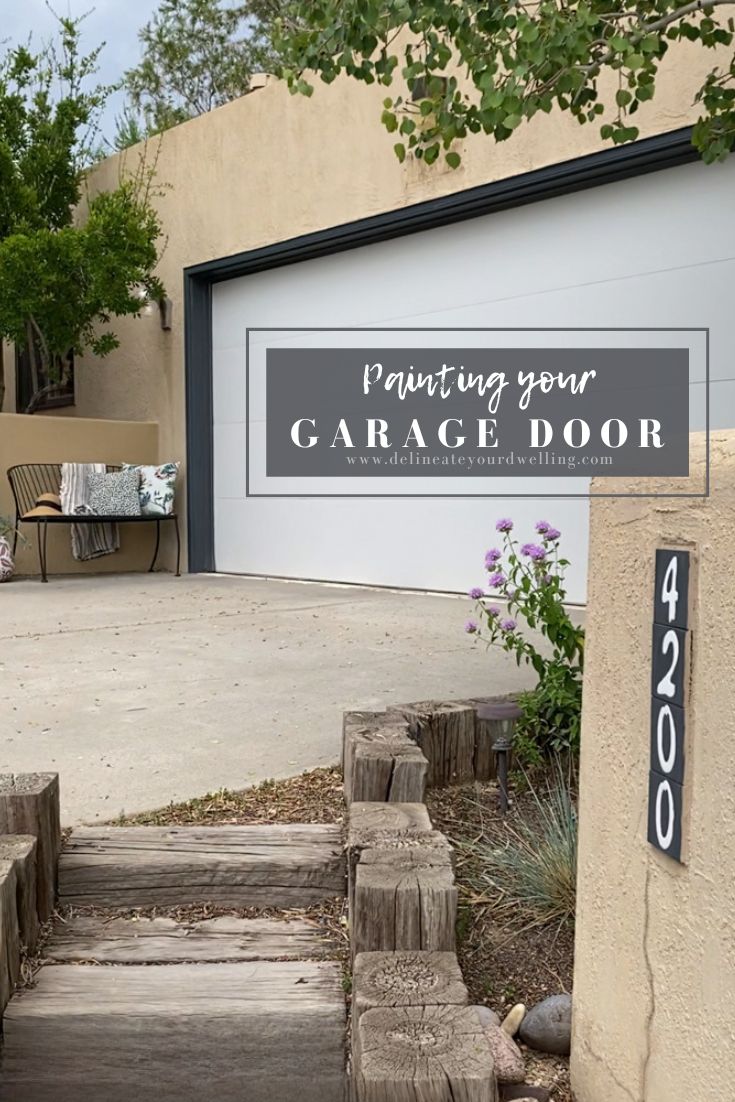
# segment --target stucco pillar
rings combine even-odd
[[[578,901],[574,995],[572,1075],[578,1102],[733,1102],[735,1082],[735,432],[712,435],[712,491],[709,499],[657,498],[594,499],[591,514],[589,596],[582,735]],[[682,865],[661,854],[647,842],[652,634],[655,551],[666,546],[690,551],[690,612],[691,660],[688,683]],[[704,436],[692,437],[695,455],[690,468],[691,489],[702,489],[705,449]],[[657,482],[658,492],[681,492],[681,480]],[[615,489],[642,490],[651,486],[628,481]]]

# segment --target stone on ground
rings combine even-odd
[[[570,1051],[571,1037],[572,998],[569,993],[551,996],[534,1006],[528,1011],[520,1027],[520,1037],[525,1044],[534,1049],[556,1055],[568,1055]]]
[[[524,1004],[520,1003],[512,1007],[502,1022],[502,1028],[510,1037],[514,1037],[518,1031],[526,1013],[526,1008]]]
[[[522,1054],[515,1043],[501,1027],[492,1026],[484,1028],[493,1056],[498,1083],[522,1083],[525,1077],[526,1070]]]

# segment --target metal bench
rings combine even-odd
[[[14,555],[17,547],[18,531],[20,524],[34,524],[39,527],[38,542],[39,562],[42,582],[47,582],[47,537],[48,525],[64,524],[137,523],[156,523],[156,537],[155,548],[149,571],[153,571],[157,560],[160,544],[160,528],[163,521],[172,521],[175,527],[177,547],[176,576],[180,576],[180,557],[181,545],[178,518],[176,512],[162,516],[120,516],[68,515],[64,514],[29,517],[23,515],[34,508],[38,497],[47,493],[58,494],[61,482],[62,464],[46,463],[18,464],[8,469],[7,474],[15,504],[16,520],[13,548]],[[107,465],[107,472],[121,471],[121,466]]]

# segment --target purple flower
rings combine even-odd
[[[484,590],[480,587],[472,587],[469,591],[469,596],[471,599],[478,600],[484,596]]]
[[[489,585],[493,587],[498,587],[502,585],[507,581],[506,577],[502,571],[498,571],[489,576],[488,581]]]
[[[549,527],[545,534],[545,539],[551,541],[555,541],[559,539],[561,535],[560,531],[552,527]]]
[[[528,557],[537,562],[543,561],[545,559],[546,553],[545,549],[539,545],[531,544],[524,544],[521,549],[521,554]]]
[[[501,627],[504,631],[511,632],[516,629],[516,621],[512,619],[506,619],[501,622]]]
[[[493,618],[500,616],[501,610],[497,605],[491,605],[486,610],[488,617]]]
[[[513,523],[512,519],[508,518],[500,518],[496,523],[496,530],[500,532],[510,532],[513,528]]]
[[[465,625],[465,632],[472,634],[478,632],[478,624],[473,620],[468,620]]]
[[[549,530],[550,526],[548,522],[541,520],[536,523],[535,528],[536,532],[543,535]]]
[[[485,559],[485,565],[487,569],[491,569],[502,557],[502,551],[496,548],[492,548],[486,552]]]
[[[553,576],[552,575],[547,573],[543,577],[542,581],[546,584],[550,584],[553,580]]]

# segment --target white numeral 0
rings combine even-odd
[[[672,789],[668,780],[663,780],[657,789],[655,805],[655,825],[658,842],[662,850],[668,850],[673,840],[675,821],[675,813]],[[665,834],[663,830],[663,800],[666,796],[667,810],[667,827]]]
[[[676,688],[671,678],[679,660],[679,642],[676,633],[673,629],[669,629],[663,637],[662,646],[662,652],[665,656],[669,650],[672,650],[673,655],[669,669],[663,678],[659,681],[656,691],[657,694],[672,699],[676,696]]]
[[[662,773],[668,774],[671,772],[675,763],[677,746],[676,741],[676,730],[675,721],[670,706],[666,704],[659,710],[657,721],[657,753]],[[668,754],[664,755],[664,726],[668,727],[667,735],[668,739]]]
[[[661,597],[662,603],[668,605],[668,618],[670,623],[675,619],[676,615],[679,595],[676,588],[678,575],[678,560],[676,556],[672,556],[667,566],[662,583]]]

